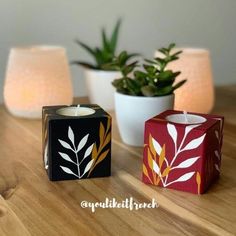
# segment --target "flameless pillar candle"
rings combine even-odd
[[[4,101],[9,112],[16,116],[30,118],[40,118],[43,106],[61,105],[59,104],[70,105],[73,99],[73,94],[69,68],[67,60],[66,51],[64,48],[55,46],[32,46],[34,47],[18,48],[12,48],[9,56],[4,89]]]
[[[180,88],[175,91],[175,110],[187,110],[193,112],[205,113],[209,113],[213,107],[214,101],[214,91],[212,75],[210,58],[210,54],[208,50],[199,48],[176,48],[177,51],[181,50],[182,52],[179,56],[179,60],[175,60],[167,66],[169,70],[177,71],[181,71],[181,73],[176,79],[176,83],[184,79],[187,79],[187,82]],[[161,57],[163,56],[160,52],[156,52],[155,56]]]

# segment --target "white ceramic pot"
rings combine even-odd
[[[85,78],[88,95],[90,102],[96,104],[100,105],[103,109],[108,110],[114,110],[114,95],[115,89],[112,84],[111,84],[113,80],[121,77],[121,73],[118,71],[107,71],[99,70],[85,69]]]
[[[116,92],[115,93],[115,105],[116,115],[119,131],[122,139],[124,143],[134,146],[143,146],[144,130],[144,125],[145,121],[164,111],[169,109],[173,109],[174,101],[174,94],[158,97],[146,97],[132,96],[126,95]]]

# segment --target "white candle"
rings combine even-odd
[[[188,120],[187,111],[183,111],[184,116],[185,118],[185,122],[188,123]]]
[[[187,112],[183,112],[182,114],[176,114],[170,115],[166,117],[167,120],[174,123],[185,124],[197,124],[204,123],[206,120],[207,119],[203,117],[198,115],[187,114]]]
[[[86,116],[91,115],[95,113],[95,110],[87,107],[82,107],[79,105],[75,106],[68,107],[62,108],[61,108],[56,111],[57,114],[65,116]]]
[[[78,116],[79,108],[80,108],[80,104],[78,104],[75,111],[75,116]]]

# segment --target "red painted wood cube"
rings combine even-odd
[[[143,182],[168,188],[185,191],[197,194],[204,193],[213,181],[219,177],[221,161],[221,152],[223,133],[223,128],[224,118],[220,116],[193,113],[189,113],[185,116],[181,111],[168,110],[146,121],[145,126],[144,144],[143,167]]]

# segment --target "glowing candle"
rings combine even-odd
[[[214,103],[214,91],[212,74],[210,58],[210,54],[208,50],[199,48],[179,48],[175,50],[182,50],[182,55],[181,53],[178,60],[174,61],[168,65],[168,69],[176,71],[181,71],[181,74],[176,78],[176,83],[183,79],[187,79],[185,85],[175,91],[175,110],[187,110],[192,112],[203,113],[208,113],[212,110]],[[154,56],[162,56],[160,52],[156,52]]]
[[[51,46],[33,46],[35,47],[17,48],[12,48],[10,52],[6,74],[4,89],[4,101],[9,112],[16,116],[31,118],[41,118],[42,106],[63,105],[71,105],[73,98],[73,94],[68,63],[65,49],[61,47]]]

